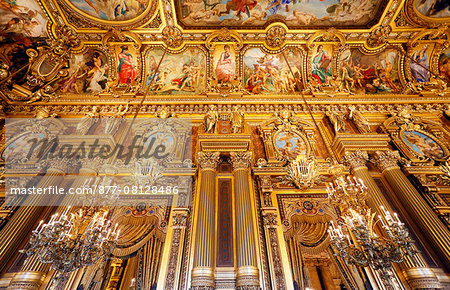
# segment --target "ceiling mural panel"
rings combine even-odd
[[[13,1],[5,0],[0,0],[0,24],[1,34],[5,37],[13,35],[20,35],[26,37],[42,37],[46,36],[46,24],[47,20],[45,15],[38,3],[32,0],[17,0]]]
[[[414,5],[415,9],[424,16],[435,18],[443,18],[450,17],[450,2],[447,0],[414,0]]]
[[[176,0],[177,11],[180,22],[184,27],[197,28],[220,27],[229,27],[238,28],[244,26],[254,28],[266,27],[269,23],[282,22],[291,28],[320,27],[351,27],[364,26],[377,20],[381,13],[387,2],[382,0],[346,1],[331,0],[319,1],[284,0],[219,0],[215,1],[209,0]]]
[[[157,68],[163,54],[163,48],[156,47],[148,50],[145,55],[146,71],[146,87],[151,86],[150,91],[160,94],[198,94],[204,91],[206,87],[207,66],[206,53],[200,48],[190,47],[178,54],[170,54],[166,55],[158,70]]]
[[[262,93],[291,93],[297,91],[296,83],[296,79],[302,84],[302,71],[303,63],[302,50],[295,48],[289,48],[284,52],[288,61],[295,76],[295,80],[282,54],[271,54],[258,47],[252,47],[245,51],[243,59],[243,69],[245,88],[248,92],[255,94]]]
[[[447,49],[443,51],[439,58],[439,64],[438,62],[439,72],[440,76],[444,78],[449,84],[450,82],[450,48],[447,48]]]
[[[401,74],[401,63],[402,59],[398,51],[394,49],[387,49],[380,53],[374,54],[370,54],[366,52],[362,52],[359,48],[352,48],[342,51],[339,58],[340,62],[340,76],[344,82],[344,84],[351,92],[358,93],[376,94],[383,93],[400,93],[402,89]]]
[[[103,20],[108,20],[119,21],[131,19],[135,18],[144,13],[149,5],[149,0],[82,0],[68,0],[72,5],[78,9],[90,15]]]
[[[107,54],[103,51],[97,48],[91,48],[82,53],[73,55],[69,62],[70,65],[67,72],[67,76],[60,80],[57,84],[59,92],[63,94],[95,94],[105,89],[108,78],[110,65],[108,62]]]

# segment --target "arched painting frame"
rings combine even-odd
[[[302,133],[295,130],[280,130],[273,134],[272,140],[275,150],[276,154],[280,159],[290,161],[295,159],[298,155],[302,154],[308,156],[311,154],[311,146],[306,135]]]

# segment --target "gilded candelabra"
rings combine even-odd
[[[395,283],[392,263],[398,263],[403,262],[406,256],[413,256],[415,253],[413,242],[405,225],[399,219],[396,213],[392,214],[381,206],[384,216],[379,215],[378,218],[382,225],[382,229],[386,232],[386,237],[380,237],[374,232],[374,228],[376,221],[375,216],[366,205],[365,201],[367,194],[367,188],[360,179],[347,177],[346,181],[342,176],[327,186],[327,190],[331,203],[340,208],[342,216],[349,231],[349,235],[345,235],[341,226],[336,226],[332,221],[329,230],[332,245],[337,251],[337,255],[341,257],[347,264],[353,264],[361,267],[365,267],[369,266],[380,274],[380,276],[386,288],[392,288]]]
[[[71,272],[77,269],[93,264],[100,259],[109,257],[116,244],[120,232],[117,228],[117,223],[112,230],[111,221],[106,219],[107,211],[102,216],[99,212],[92,217],[86,217],[82,216],[82,210],[75,214],[71,213],[69,218],[68,214],[70,205],[61,216],[57,213],[52,216],[48,223],[41,221],[39,225],[32,233],[30,239],[28,248],[22,251],[29,257],[37,254],[38,261],[45,264],[50,264],[52,268],[58,272],[53,285],[53,289],[59,289],[63,287]]]

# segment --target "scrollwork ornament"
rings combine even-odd
[[[274,49],[281,48],[285,42],[286,36],[286,31],[284,27],[280,26],[272,26],[267,32],[265,42],[267,46]]]
[[[80,44],[80,40],[78,37],[78,35],[75,30],[68,26],[61,26],[57,28],[57,31],[58,37],[52,44],[52,52],[56,55],[66,55],[68,52],[68,50],[72,49],[79,46]]]
[[[168,48],[175,48],[180,47],[183,41],[182,33],[180,29],[175,26],[167,26],[163,29],[162,33],[163,41]]]
[[[392,28],[388,25],[381,25],[376,27],[370,32],[370,33],[366,41],[368,47],[373,48],[379,47],[384,45],[387,43],[390,32],[391,34]]]

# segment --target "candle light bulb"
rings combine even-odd
[[[45,221],[41,220],[38,226],[35,230],[35,232],[37,232],[43,223]]]

